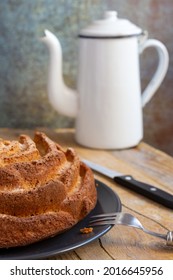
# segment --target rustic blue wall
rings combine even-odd
[[[152,100],[144,109],[144,123],[145,133],[144,140],[149,143],[173,155],[173,63],[173,0],[126,0],[122,1],[118,0],[63,0],[0,0],[0,127],[10,127],[33,128],[40,126],[59,127],[73,126],[74,122],[71,119],[61,116],[53,110],[49,103],[47,96],[46,88],[48,57],[47,48],[37,39],[42,36],[45,28],[49,29],[60,38],[63,49],[64,62],[63,67],[64,76],[68,85],[75,87],[76,83],[77,55],[77,46],[78,42],[77,35],[80,29],[95,19],[101,18],[105,10],[112,9],[118,11],[120,17],[128,18],[142,28],[148,30],[150,38],[155,38],[160,40],[167,46],[170,56],[170,63],[167,75],[162,85]],[[142,56],[141,63],[141,69],[142,87],[146,85],[153,73],[156,66],[155,62],[157,58],[154,52],[148,51]]]

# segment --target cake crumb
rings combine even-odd
[[[85,227],[81,229],[80,228],[80,232],[83,234],[87,234],[93,232],[93,228],[91,227]]]

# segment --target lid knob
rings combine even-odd
[[[117,18],[118,13],[115,11],[106,11],[104,17],[106,18],[104,19],[112,20],[116,20]]]

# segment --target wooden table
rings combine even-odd
[[[56,141],[65,148],[68,147],[74,147],[80,156],[107,167],[116,170],[125,174],[131,174],[137,179],[157,186],[173,194],[173,158],[166,154],[142,142],[135,148],[120,151],[110,150],[98,150],[85,148],[80,146],[74,141],[74,129],[65,129],[53,130],[42,128],[37,130],[46,132],[49,137]],[[168,260],[173,259],[173,247],[166,246],[164,240],[150,236],[137,229],[123,226],[116,226],[99,239],[88,244],[73,251],[52,257],[51,259],[74,260],[116,260],[143,260],[150,259],[161,260],[159,259]],[[101,175],[95,174],[96,178],[105,183],[117,193],[121,200],[122,204],[122,211],[134,214],[142,223],[148,229],[162,233],[166,233],[169,230],[173,230],[173,210],[169,209],[154,202],[115,183]],[[34,130],[6,129],[0,129],[0,137],[7,139],[16,139],[21,132],[33,136]]]

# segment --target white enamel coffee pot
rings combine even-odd
[[[48,94],[51,104],[59,113],[67,116],[76,118],[76,132],[75,136],[78,143],[91,148],[112,149],[120,149],[132,147],[137,145],[143,137],[143,124],[142,109],[155,93],[163,80],[167,71],[169,59],[167,49],[160,41],[152,39],[147,39],[142,30],[127,20],[118,18],[116,11],[107,11],[104,19],[95,21],[92,25],[81,31],[79,35],[79,52],[78,73],[77,92],[65,86],[62,75],[62,50],[58,39],[49,31],[45,29],[45,36],[41,39],[48,46],[50,53],[50,59],[48,83]],[[158,55],[158,66],[156,71],[150,82],[141,95],[139,56],[147,47],[152,47],[156,48]]]

